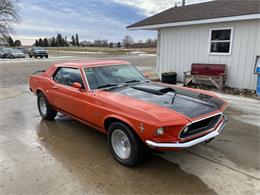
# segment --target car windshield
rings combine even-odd
[[[136,69],[136,68],[129,64],[125,64],[127,65],[113,65],[97,67],[85,68],[84,70],[91,90],[117,86],[121,84],[133,83],[138,82],[143,82],[148,80]]]
[[[45,51],[45,49],[39,47],[35,47],[35,48],[32,49],[34,50],[41,51]]]

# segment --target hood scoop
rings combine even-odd
[[[133,88],[133,89],[149,93],[156,95],[163,95],[169,92],[175,93],[177,92],[173,89],[169,87],[165,88],[157,88],[145,87],[139,86],[135,86],[131,88]]]

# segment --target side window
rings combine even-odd
[[[81,84],[81,85],[84,89],[84,85],[81,77],[80,70],[75,68],[67,68],[63,67],[65,68],[60,68],[58,69],[53,77],[54,81],[61,84],[65,85],[72,86],[72,84],[76,82]]]

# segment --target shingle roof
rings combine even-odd
[[[247,15],[256,14],[260,14],[260,0],[217,0],[215,1],[207,2],[205,3],[195,4],[179,7],[174,7],[155,15],[136,23],[129,26],[126,28],[132,28],[146,26],[161,24],[183,22],[199,20],[211,19],[227,17]]]

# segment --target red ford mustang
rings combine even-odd
[[[48,70],[38,72],[41,74],[33,74],[30,78],[30,89],[38,98],[38,106],[39,112],[43,119],[48,120],[53,120],[59,111],[100,131],[107,134],[110,149],[115,159],[123,165],[132,166],[139,162],[144,155],[145,149],[150,148],[161,151],[164,150],[174,150],[189,147],[199,143],[211,140],[220,134],[227,121],[223,113],[228,104],[212,93],[206,91],[198,90],[152,82],[140,73],[135,67],[124,61],[109,61],[88,61],[64,63],[52,65]]]

